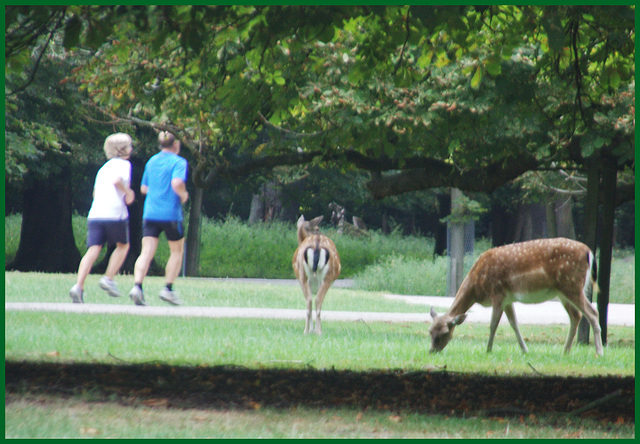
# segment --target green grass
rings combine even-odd
[[[567,326],[520,326],[531,352],[522,356],[511,328],[499,326],[492,354],[485,353],[488,326],[466,323],[457,328],[455,338],[441,354],[429,354],[428,323],[324,322],[322,336],[302,335],[304,320],[222,319],[6,311],[5,316],[5,361],[80,362],[115,364],[160,362],[173,365],[200,366],[236,365],[251,368],[299,368],[367,370],[393,369],[514,375],[533,374],[578,376],[635,374],[635,328],[609,326],[609,341],[604,357],[596,359],[593,346],[575,346],[568,356],[561,353]],[[451,418],[446,416],[343,408],[316,410],[311,408],[239,410],[217,410],[175,409],[137,404],[126,406],[94,399],[90,391],[65,398],[38,393],[10,393],[5,400],[5,438],[468,438],[634,438],[635,424],[607,424],[587,419],[569,419],[560,415],[501,418]],[[189,305],[303,308],[303,299],[298,287],[239,283],[201,279],[181,279],[175,284]],[[5,301],[10,302],[68,302],[68,290],[75,280],[75,275],[9,272],[5,274]],[[331,289],[327,296],[324,310],[415,311],[425,309],[387,300],[380,293],[356,290]],[[127,297],[112,299],[97,288],[98,276],[90,275],[87,284],[87,302],[131,305]],[[163,305],[155,295],[162,285],[162,278],[148,278],[144,283],[150,305]],[[118,276],[117,281],[126,293],[132,281],[130,276]]]
[[[433,257],[434,239],[417,236],[402,236],[397,233],[385,235],[373,231],[370,238],[356,238],[340,235],[329,227],[325,232],[334,239],[342,261],[342,278],[354,277],[358,288],[368,291],[418,295],[446,295],[448,258]],[[205,219],[202,224],[200,275],[205,277],[294,278],[290,259],[297,245],[294,225],[279,222],[249,226],[235,218],[231,217],[222,221]],[[633,250],[615,250],[612,267],[610,303],[635,303],[635,254]],[[21,215],[11,215],[5,218],[5,261],[10,262],[18,248]],[[86,218],[76,215],[73,219],[74,235],[80,253],[85,253]],[[490,248],[490,243],[485,239],[476,240],[475,254],[465,256],[465,273],[480,254]],[[157,263],[163,265],[169,256],[168,244],[162,240],[159,245],[156,258]]]
[[[520,353],[512,330],[506,325],[499,327],[492,355],[485,354],[488,326],[475,324],[462,324],[456,331],[455,337],[443,353],[432,355],[427,352],[429,345],[427,307],[416,307],[400,301],[390,301],[379,293],[357,290],[331,289],[322,310],[412,312],[423,311],[426,323],[338,322],[324,321],[322,337],[302,335],[304,320],[220,319],[57,313],[5,312],[5,358],[10,359],[104,362],[116,362],[116,358],[129,362],[160,361],[178,365],[243,365],[249,367],[308,365],[318,368],[367,369],[393,368],[414,369],[446,368],[450,370],[468,372],[532,373],[531,366],[543,374],[577,375],[610,374],[635,374],[634,329],[615,326],[609,327],[609,344],[602,359],[593,359],[593,347],[575,345],[570,356],[563,356],[562,349],[568,326],[522,326],[522,331],[531,352],[525,356]],[[265,285],[194,279],[181,279],[175,284],[186,305],[285,308],[304,309],[301,291],[295,286]],[[8,272],[5,276],[5,301],[10,302],[69,302],[67,294],[75,276]],[[91,275],[87,283],[85,302],[131,305],[128,297],[113,299],[97,288],[97,276]],[[155,296],[162,285],[162,278],[149,278],[145,283],[149,304],[167,306]],[[132,283],[130,276],[118,277],[118,283],[126,292]]]
[[[244,307],[269,308],[291,308],[304,309],[304,298],[298,285],[284,285],[256,284],[201,278],[179,278],[175,286],[184,304],[190,306]],[[5,302],[70,302],[68,294],[70,288],[75,282],[76,276],[69,274],[58,274],[5,272]],[[331,288],[326,296],[323,309],[330,310],[396,312],[423,310],[426,316],[427,308],[418,308],[406,303],[385,299],[382,293],[348,289]],[[111,298],[98,287],[99,275],[92,274],[86,279],[84,299],[86,303],[115,304],[131,304],[130,299],[126,296],[133,285],[133,277],[129,275],[120,276],[116,278],[117,285],[125,296],[121,298]],[[145,297],[150,305],[167,306],[156,296],[164,284],[163,277],[147,277],[144,282]]]
[[[126,438],[130,439],[143,438],[220,438],[269,439],[338,438],[508,438],[571,439],[634,438],[635,430],[634,424],[611,425],[592,420],[537,416],[509,418],[498,417],[494,418],[452,418],[439,415],[423,415],[415,413],[398,413],[340,408],[320,411],[310,408],[242,410],[212,410],[151,408],[143,406],[125,406],[76,398],[66,399],[42,395],[12,396],[5,401],[5,438]]]
[[[200,275],[208,277],[294,278],[291,263],[293,253],[297,247],[297,242],[295,225],[279,222],[260,224],[250,226],[236,218],[230,217],[224,220],[214,220],[206,218],[202,221]],[[375,262],[378,258],[392,254],[399,254],[410,258],[425,259],[433,257],[433,239],[395,234],[386,236],[372,231],[371,238],[357,238],[339,235],[330,227],[323,225],[323,232],[333,238],[339,251],[342,264],[342,277],[349,277]],[[21,215],[15,215],[5,217],[5,258],[7,263],[13,259],[18,247],[20,233]],[[82,254],[86,251],[86,218],[75,214],[73,218],[73,228],[76,245]],[[169,255],[169,250],[166,242],[160,242],[156,256],[157,263],[164,264]]]
[[[149,317],[145,316],[18,312],[8,311],[5,320],[5,359],[62,362],[141,363],[157,361],[174,365],[240,365],[252,368],[278,367],[367,370],[391,368],[411,370],[429,370],[445,368],[449,371],[498,374],[533,374],[533,368],[544,375],[592,375],[609,374],[634,375],[635,367],[633,329],[612,326],[604,357],[595,360],[593,346],[574,345],[572,352],[566,356],[561,351],[567,327],[561,326],[544,327],[526,326],[520,327],[530,350],[526,356],[521,353],[512,331],[507,326],[499,327],[492,354],[485,353],[488,326],[473,324],[460,326],[454,339],[441,354],[428,354],[429,340],[426,324],[363,322],[324,322],[322,336],[302,335],[304,320],[224,319]]]

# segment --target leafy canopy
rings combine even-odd
[[[586,157],[604,150],[617,157],[621,166],[634,165],[634,6],[258,6],[238,5],[234,6],[70,6],[65,10],[64,43],[67,48],[94,48],[94,54],[74,76],[95,103],[114,116],[136,123],[174,129],[197,156],[196,182],[205,187],[213,178],[246,174],[261,169],[319,161],[332,161],[373,172],[369,186],[376,198],[439,185],[489,191],[531,169],[580,166]],[[18,24],[20,14],[11,12],[7,21],[9,28]],[[20,58],[9,52],[8,67]],[[20,11],[35,22],[38,14]]]

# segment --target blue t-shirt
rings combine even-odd
[[[188,164],[186,160],[175,153],[161,152],[150,158],[145,167],[141,184],[147,186],[148,188],[143,211],[143,219],[158,221],[183,221],[182,207],[180,199],[171,186],[172,179],[177,178],[182,179],[186,184]]]

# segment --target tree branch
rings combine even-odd
[[[21,85],[12,91],[6,94],[6,96],[11,96],[25,90],[34,80],[42,58],[47,49],[55,34],[61,26],[64,18],[64,10],[58,20],[58,21],[50,32],[44,44],[37,57],[35,62],[30,71],[28,79]]]
[[[326,130],[313,132],[314,133],[302,133],[289,130],[273,124],[259,111],[258,115],[262,121],[265,125],[286,135],[293,138],[314,137],[318,136],[327,132]]]
[[[393,73],[394,77],[397,73],[402,62],[404,56],[405,50],[407,46],[410,35],[410,30],[409,15],[408,11],[405,19],[406,37],[401,50],[398,60],[394,69]]]
[[[366,186],[376,200],[408,192],[440,187],[455,187],[465,191],[481,191],[490,193],[500,186],[537,167],[539,162],[531,156],[521,156],[516,158],[509,158],[495,162],[487,166],[479,166],[471,169],[459,170],[452,165],[432,159],[422,159],[423,166],[430,163],[432,167],[422,167],[385,175],[377,174]]]

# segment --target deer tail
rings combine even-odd
[[[598,293],[599,289],[597,283],[597,262],[593,254],[590,250],[587,254],[587,259],[589,266],[587,273],[585,277],[585,282],[583,291],[585,296],[587,297],[589,301],[593,301],[593,295]]]
[[[315,248],[310,247],[306,250],[305,254],[305,258],[313,273],[318,272],[318,269],[323,269],[327,263],[329,259],[329,253],[327,249],[320,247],[320,240],[319,237],[316,241]]]

